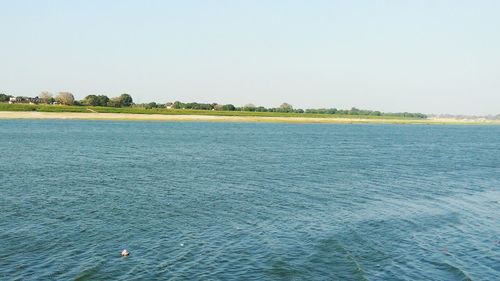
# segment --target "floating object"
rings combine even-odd
[[[129,256],[129,252],[125,249],[121,252],[121,256]]]

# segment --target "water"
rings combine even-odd
[[[500,273],[500,127],[487,126],[310,125],[213,123],[160,123],[89,121],[0,121],[0,280],[375,280],[499,280]],[[126,247],[132,255],[122,259],[120,253]]]

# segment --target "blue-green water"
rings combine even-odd
[[[0,280],[299,280],[482,280],[499,280],[500,273],[500,126],[312,125],[211,123],[161,123],[89,121],[0,121]],[[125,247],[132,253],[128,258],[119,257]]]

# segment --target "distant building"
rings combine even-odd
[[[17,97],[10,97],[8,102],[9,104],[18,103],[22,103],[37,104],[42,102],[42,101],[38,96],[36,97],[24,97],[21,96]]]
[[[30,105],[31,104],[37,104],[42,102],[42,100],[37,96],[33,98],[30,97],[28,98],[27,99]]]

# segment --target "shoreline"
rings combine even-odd
[[[16,111],[0,111],[0,120],[19,119],[30,119],[37,120],[41,119],[68,120],[105,120],[128,121],[142,121],[193,122],[225,122],[284,123],[307,124],[418,124],[481,125],[500,125],[500,120],[477,120],[463,119],[441,118],[417,119],[392,119],[344,118],[326,118],[304,117],[272,117],[250,116],[228,116],[194,115],[173,115],[151,114],[113,113],[100,113],[48,112]]]

